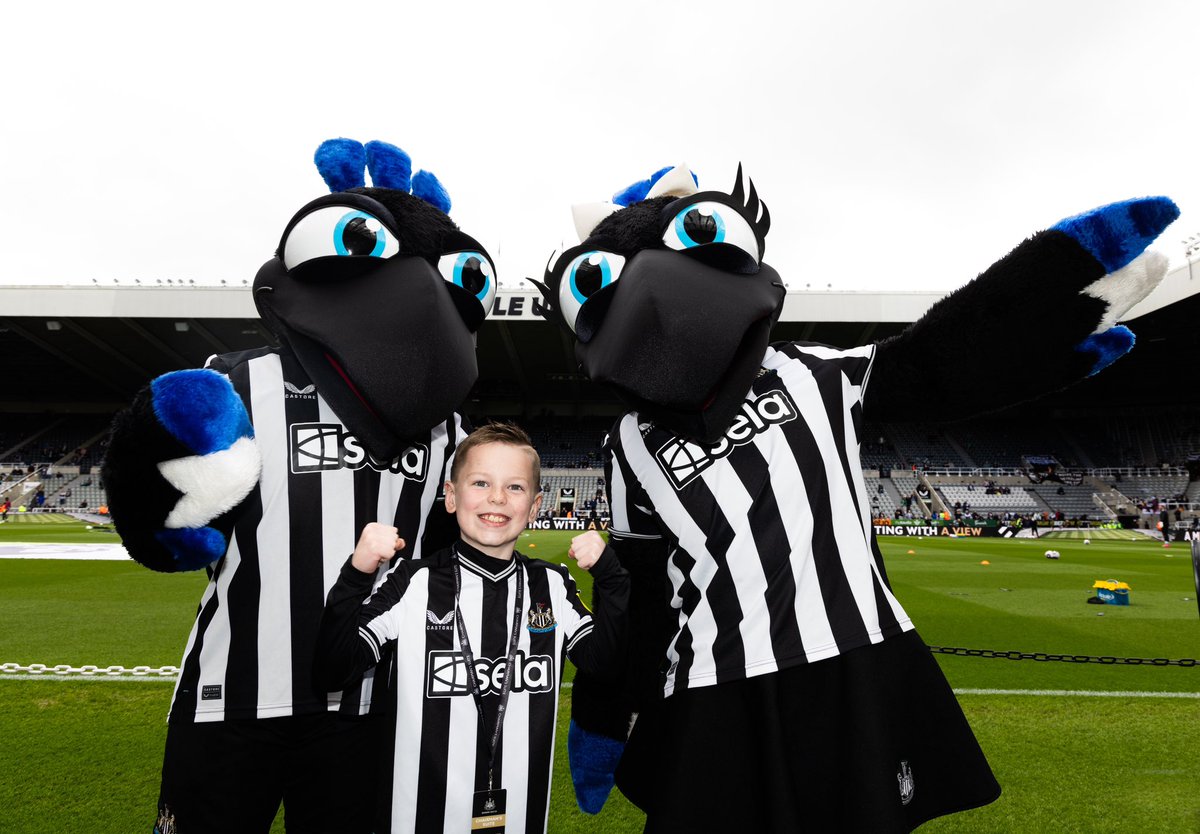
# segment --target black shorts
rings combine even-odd
[[[638,718],[616,777],[622,792],[648,814],[646,832],[764,831],[777,832],[907,832],[934,817],[987,804],[998,797],[1001,791],[936,661],[915,632],[909,633],[826,660],[744,680],[679,692]]]
[[[168,729],[155,834],[264,834],[270,830],[282,801],[288,833],[357,834],[371,831],[376,807],[377,761],[380,737],[374,717],[347,718],[333,712],[291,717],[200,723],[172,723]]]

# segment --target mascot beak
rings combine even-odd
[[[757,374],[769,342],[770,331],[782,306],[784,292],[777,273],[771,266],[754,264],[755,272],[747,274],[751,266],[725,246],[705,254],[643,249],[627,263],[619,281],[601,298],[603,310],[589,311],[592,299],[580,310],[580,321],[589,329],[589,341],[577,344],[577,357],[592,380],[613,386],[626,402],[683,435],[707,442],[717,439],[731,422]]]
[[[255,301],[264,320],[292,349],[328,404],[377,461],[390,461],[408,445],[408,439],[425,434],[462,404],[478,376],[472,331],[437,269],[425,258],[396,256],[389,258],[339,258],[288,272],[278,258],[264,265],[255,280]]]

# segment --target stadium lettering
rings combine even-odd
[[[580,518],[555,518],[537,519],[528,523],[526,529],[535,530],[554,530],[563,531],[608,530],[609,521],[603,519],[595,520]]]
[[[345,469],[356,470],[368,465],[374,471],[398,474],[409,480],[424,481],[427,473],[429,450],[424,444],[414,443],[391,461],[379,461],[363,448],[359,440],[338,423],[302,423],[289,426],[291,470],[295,475]]]
[[[957,536],[961,537],[968,536],[972,536],[977,537],[982,535],[984,529],[977,527],[942,527],[939,534],[946,536]]]
[[[427,655],[426,698],[456,697],[470,694],[470,686],[467,679],[467,666],[462,652],[432,651]],[[555,679],[553,658],[548,655],[528,655],[518,650],[514,660],[513,669],[512,692],[550,692],[553,688]],[[494,658],[481,658],[475,660],[474,668],[483,695],[499,694],[508,670],[506,657]]]

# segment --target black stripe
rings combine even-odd
[[[565,660],[565,634],[562,652],[555,653],[558,625],[555,630],[541,633],[529,632],[530,655],[545,655],[555,659],[554,685],[549,692],[526,694],[529,719],[526,813],[526,834],[543,834],[550,793],[550,770],[553,753],[552,740],[559,687]],[[535,609],[538,602],[553,610],[552,587],[556,589],[565,584],[556,568],[518,556],[521,566],[527,566],[527,596],[526,611]]]
[[[886,597],[883,585],[890,589],[883,565],[883,559],[872,528],[870,545],[872,550],[874,560],[879,572],[878,577],[873,576],[873,587],[881,633],[885,636],[892,636],[902,630]]]
[[[287,494],[290,536],[290,551],[287,557],[289,568],[293,714],[320,711],[327,708],[328,696],[314,685],[312,673],[315,643],[325,599],[324,586],[323,546],[313,544],[323,542],[320,509],[322,505],[321,474],[313,472],[295,474],[289,468],[287,475]],[[284,395],[284,425],[319,422],[320,410],[317,398],[288,397]],[[281,356],[282,378],[302,388],[309,382],[297,360],[289,353]]]
[[[747,444],[739,453],[729,456],[730,465],[751,495],[752,501],[748,514],[748,525],[753,534],[756,549],[765,574],[766,588],[764,594],[769,620],[773,654],[778,659],[804,658],[804,647],[795,611],[796,589],[791,560],[791,550],[772,484],[768,464],[756,444]]]
[[[482,639],[478,646],[472,645],[476,658],[488,658],[494,662],[506,656],[510,643],[513,612],[509,584],[514,574],[506,571],[507,577],[499,581],[478,578],[464,569],[462,574],[464,586],[469,582],[483,583]],[[493,692],[483,697],[483,705],[486,722],[477,732],[475,780],[475,790],[487,790],[489,742],[496,723],[500,698]],[[505,745],[505,739],[502,733],[496,753],[494,776],[494,784],[498,786],[502,783],[503,750]],[[512,670],[506,670],[506,674],[511,674]]]
[[[180,678],[168,719],[173,722],[190,723],[194,722],[199,686],[200,658],[204,642],[204,635],[219,606],[219,597],[214,592],[207,604],[199,610],[195,627],[196,637],[191,651],[184,660],[180,674]],[[215,572],[209,582],[216,583]],[[223,559],[217,566],[218,570],[224,563]]]
[[[422,698],[422,710],[417,800],[415,831],[443,831],[445,826],[444,820],[447,784],[447,769],[452,697]],[[440,614],[454,610],[454,589],[453,576],[449,570],[429,570],[426,609]],[[433,651],[458,651],[453,630],[426,629],[424,644],[425,658]],[[402,685],[411,686],[414,682],[397,682],[397,686]],[[428,687],[428,681],[423,681],[422,686]],[[428,674],[427,662],[424,674]]]
[[[241,561],[228,585],[227,600],[230,633],[225,684],[225,718],[257,718],[259,662],[258,653],[259,605],[261,586],[257,532],[264,511],[260,483],[254,489],[243,504],[243,508],[234,530]],[[231,370],[230,379],[253,421],[253,410],[249,363],[241,363]],[[286,442],[286,438],[276,438],[275,442]]]
[[[813,559],[827,617],[840,652],[869,642],[866,628],[843,568],[840,551],[834,531],[830,490],[825,463],[812,431],[804,418],[784,423],[781,427],[797,464],[806,491],[813,523],[812,540]]]

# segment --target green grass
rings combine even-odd
[[[1090,546],[1079,540],[890,539],[881,541],[893,586],[927,642],[937,645],[1053,653],[1181,658],[1200,654],[1200,626],[1186,547],[1163,548],[1149,538],[1091,536]],[[933,821],[922,832],[1200,832],[1200,698],[962,694],[959,699],[1005,791],[1000,800],[985,808]],[[87,831],[120,834],[149,829],[157,786],[171,685],[150,681],[0,680],[0,809],[0,830],[7,832]],[[177,666],[204,583],[202,574],[162,576],[126,562],[0,560],[0,662]],[[1200,668],[1111,666],[937,656],[952,685],[960,690],[993,689],[1178,693],[1200,693]],[[562,703],[550,830],[556,832],[636,832],[642,828],[641,814],[618,794],[595,819],[575,808],[564,756],[569,693]],[[1130,607],[1086,605],[1094,579],[1120,578],[1132,586]],[[520,548],[530,555],[562,563],[570,533],[541,532],[522,538]],[[56,524],[54,541],[113,540],[113,535],[82,530],[82,525]],[[30,541],[50,524],[0,525],[0,541]],[[586,598],[590,592],[588,577],[575,571]],[[1050,547],[1063,554],[1057,562],[1043,558]]]

